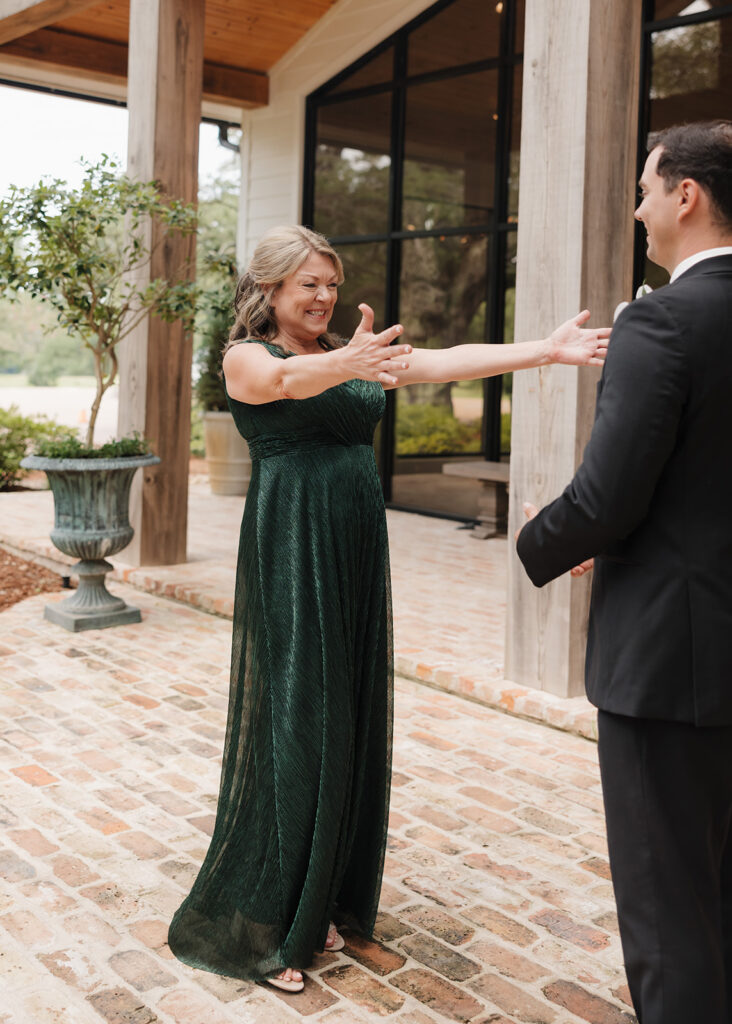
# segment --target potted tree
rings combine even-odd
[[[195,307],[195,285],[184,276],[175,280],[158,279],[141,284],[138,274],[151,258],[151,236],[160,238],[154,245],[164,245],[169,233],[195,231],[195,208],[167,198],[155,182],[137,183],[123,174],[114,162],[105,157],[97,164],[85,164],[82,184],[76,189],[59,180],[43,181],[29,188],[12,188],[0,204],[0,292],[12,297],[27,293],[54,308],[58,323],[93,353],[96,387],[84,443],[75,436],[39,444],[35,453],[23,460],[24,467],[45,470],[54,495],[55,525],[50,539],[64,553],[80,559],[73,570],[79,577],[79,587],[68,600],[45,607],[45,617],[73,631],[140,621],[140,612],[106,591],[105,574],[113,567],[105,559],[127,546],[133,535],[128,516],[129,490],[136,469],[159,462],[144,439],[137,435],[94,447],[94,430],[102,396],[114,383],[118,373],[117,346],[151,312],[170,322],[180,318],[192,326]],[[157,221],[163,230],[150,234],[150,221]]]
[[[198,376],[194,385],[194,393],[203,413],[204,437],[211,492],[220,495],[246,495],[251,474],[251,461],[247,444],[237,430],[228,407],[221,371],[223,349],[228,338],[233,318],[232,304],[237,277],[237,269],[233,256],[225,253],[207,255],[205,273],[210,284],[201,294],[197,325],[201,336],[196,358]]]

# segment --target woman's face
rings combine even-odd
[[[303,264],[280,284],[272,296],[271,303],[277,325],[279,337],[287,337],[302,342],[313,342],[327,330],[337,298],[337,274],[333,263],[328,257],[311,252]]]

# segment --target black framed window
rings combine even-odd
[[[357,302],[366,301],[375,308],[377,325],[401,321],[414,344],[437,348],[468,341],[512,342],[518,190],[524,0],[441,0],[308,97],[303,220],[330,238],[344,260],[346,274],[332,328],[348,337],[358,321]],[[510,433],[510,378],[466,384],[414,386],[387,393],[387,411],[378,436],[378,453],[386,499],[399,506],[468,518],[475,514],[479,486],[440,473],[443,462],[452,458],[499,458],[507,456]]]
[[[721,0],[645,0],[644,14],[638,166],[640,175],[647,156],[646,142],[649,133],[680,123],[729,117],[732,110],[732,3]],[[668,273],[646,258],[645,230],[638,224],[635,252],[635,272],[636,286],[646,280],[653,288],[668,282]]]

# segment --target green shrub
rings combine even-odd
[[[51,363],[46,363],[41,359],[37,359],[30,369],[27,377],[29,385],[33,387],[48,387],[57,385],[59,375],[55,367]]]
[[[446,405],[404,404],[400,403],[397,410],[396,425],[396,453],[400,456],[410,455],[476,453],[480,451],[481,441],[481,423],[479,419],[466,422],[459,420],[453,415],[451,407]]]
[[[511,443],[511,412],[503,412],[501,415],[501,454],[505,454],[510,453]]]
[[[194,402],[191,408],[191,419],[190,452],[191,456],[205,458],[205,445],[203,415],[203,411],[200,405]]]
[[[197,376],[194,386],[194,394],[203,411],[228,411],[228,406],[221,368],[224,348],[234,319],[233,302],[237,279],[237,270],[233,255],[225,253],[209,253],[205,262],[210,285],[201,291],[196,324],[197,344],[194,360]]]
[[[137,432],[118,440],[109,441],[99,446],[90,446],[82,442],[75,436],[68,434],[59,438],[40,439],[34,446],[34,454],[46,458],[69,459],[107,459],[125,457],[133,457],[150,454],[150,447],[149,442]]]
[[[21,460],[29,453],[32,447],[43,440],[58,439],[68,435],[69,429],[42,415],[26,416],[22,415],[16,405],[6,409],[0,408],[0,492],[14,489],[28,472],[20,466]]]
[[[194,384],[194,395],[205,411],[227,411],[228,407],[221,369],[223,348],[227,340],[233,317],[230,310],[213,309],[207,312],[205,325],[202,331],[202,343],[195,355],[195,364],[198,371],[198,376]]]

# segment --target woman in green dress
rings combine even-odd
[[[262,979],[288,991],[299,991],[315,951],[344,947],[333,918],[370,937],[378,905],[386,839],[390,776],[392,713],[391,614],[386,524],[372,436],[385,407],[384,390],[411,383],[474,379],[553,362],[596,364],[603,361],[609,330],[582,330],[586,312],[565,323],[545,340],[513,345],[463,345],[443,350],[413,350],[409,344],[393,344],[403,331],[399,324],[374,334],[372,309],[363,304],[361,324],[347,344],[327,332],[343,275],[341,261],[324,237],[299,226],[272,229],[261,241],[237,289],[235,323],[223,365],[230,406],[238,428],[250,445],[252,472],[241,529],[234,611],[230,700],[217,816],[210,848],[191,891],[171,922],[168,944],[176,957],[192,966],[243,979]]]

